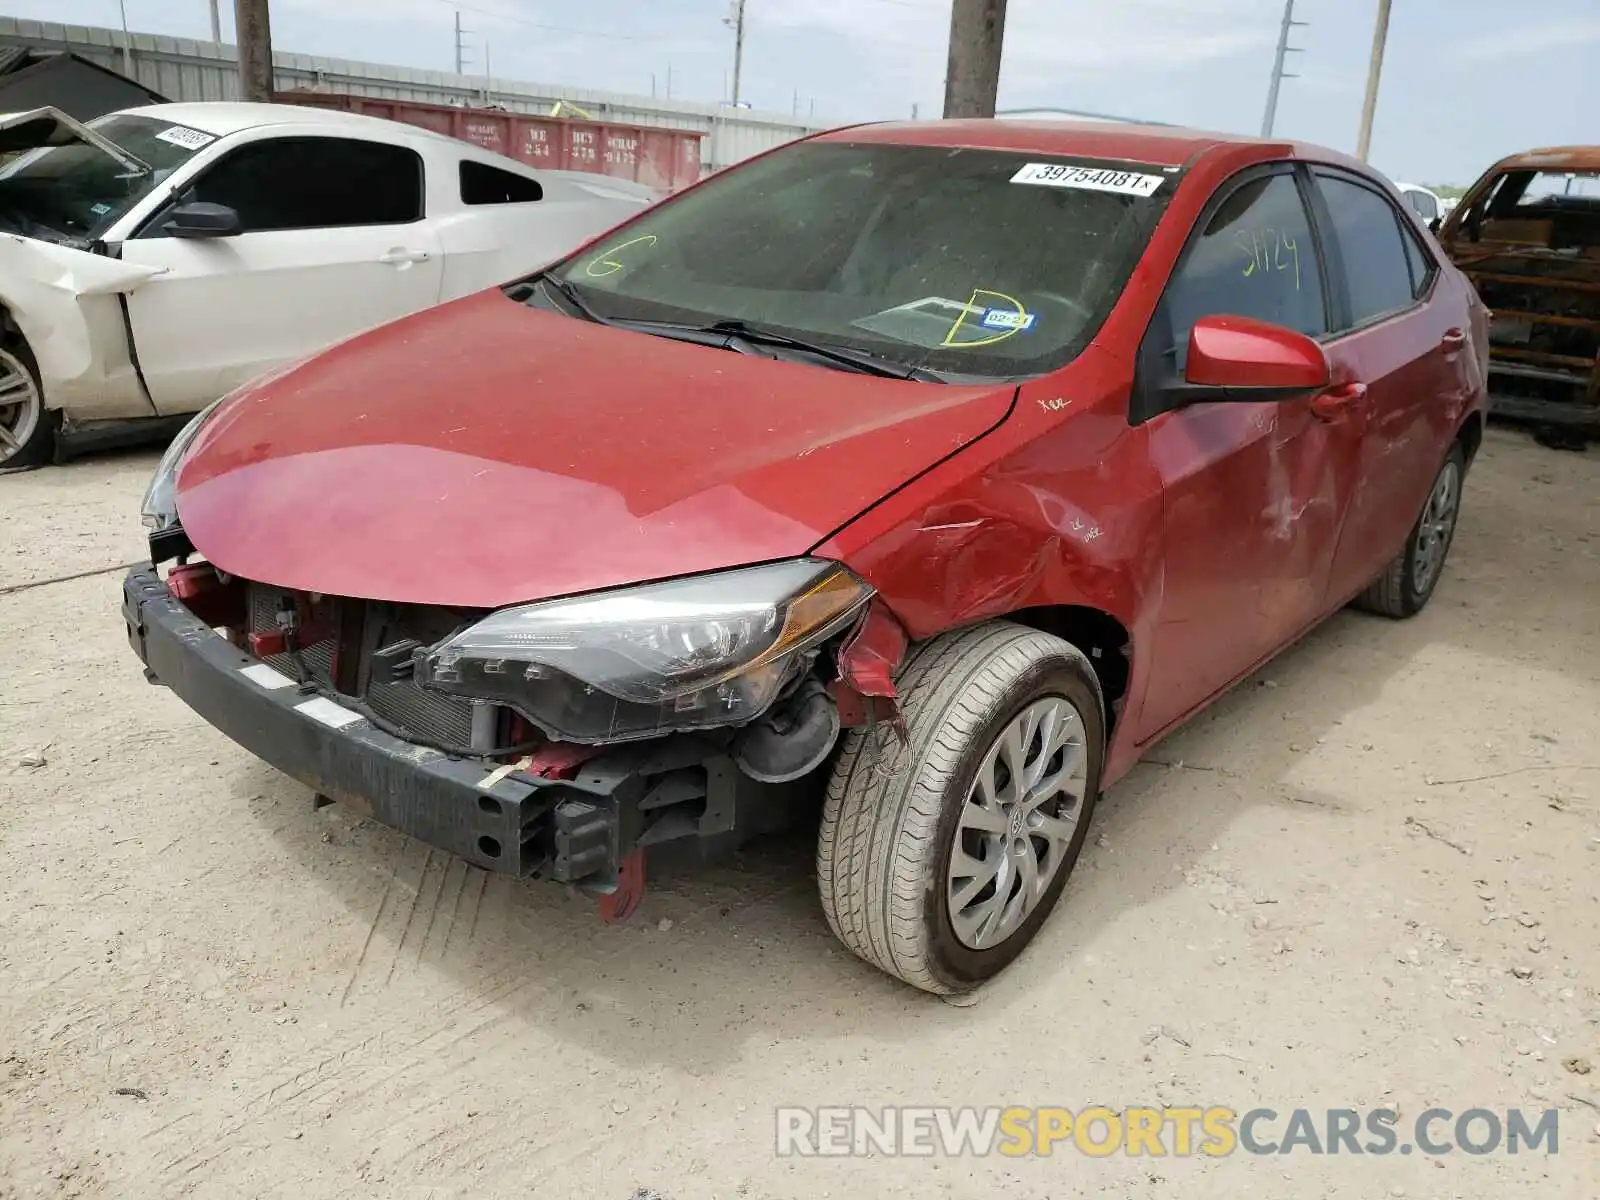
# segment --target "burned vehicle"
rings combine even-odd
[[[572,172],[539,170],[449,137],[378,118],[294,106],[204,102],[145,106],[110,114],[84,125],[52,107],[0,116],[0,242],[0,467],[36,466],[69,442],[78,449],[178,429],[184,419],[246,381],[376,325],[522,274],[643,208],[654,194],[642,185]]]
[[[1496,414],[1566,426],[1600,437],[1600,146],[1541,149],[1508,157],[1487,170],[1438,228],[1438,238],[1456,265],[1470,278],[1493,315],[1490,332],[1491,407]]]
[[[1163,129],[983,121],[860,127],[796,142],[708,178],[527,278],[371,331],[221,401],[173,442],[144,499],[152,559],[125,580],[122,616],[149,675],[242,745],[314,790],[486,869],[576,884],[616,918],[637,904],[648,860],[714,851],[820,808],[816,874],[829,925],[859,957],[924,990],[954,993],[993,977],[1032,940],[1060,896],[1087,837],[1096,798],[1157,740],[1348,601],[1396,618],[1421,611],[1440,580],[1482,423],[1485,311],[1393,188],[1360,164],[1326,149]]]

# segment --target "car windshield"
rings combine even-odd
[[[166,121],[141,116],[113,115],[89,123],[97,132],[152,168],[149,174],[124,166],[101,149],[81,141],[28,151],[0,167],[0,225],[28,236],[86,243],[102,235],[112,224],[214,138],[208,134]]]
[[[670,322],[699,327],[726,321],[828,347],[864,351],[890,362],[953,376],[1012,379],[1055,369],[1081,352],[1116,302],[1177,182],[1176,169],[976,149],[807,141],[730,170],[644,214],[608,239],[561,264],[553,274],[600,319]]]

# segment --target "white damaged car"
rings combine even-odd
[[[458,140],[400,123],[307,107],[216,102],[162,105],[124,110],[83,125],[55,109],[0,115],[0,469],[48,461],[59,440],[83,445],[120,438],[143,423],[192,414],[246,381],[376,325],[532,272],[639,210],[657,197],[646,186],[596,175],[539,170]]]

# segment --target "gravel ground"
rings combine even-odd
[[[1472,476],[1452,563],[1430,610],[1408,624],[1343,613],[1176,737],[1108,795],[1078,875],[1030,954],[966,1008],[896,986],[835,946],[819,913],[805,838],[759,847],[723,869],[657,881],[631,925],[606,928],[563,890],[490,877],[336,808],[314,811],[305,791],[242,752],[141,676],[117,616],[119,571],[142,547],[134,511],[153,456],[105,458],[0,481],[0,1196],[585,1197],[1051,1196],[1583,1198],[1600,1193],[1600,453],[1560,454],[1496,431]],[[1399,1108],[1403,1125],[1428,1107],[1560,1109],[1559,1154],[1184,1158],[776,1158],[774,1106],[897,1103]]]

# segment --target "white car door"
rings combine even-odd
[[[415,150],[403,143],[296,133],[248,140],[220,157],[121,250],[124,262],[163,268],[163,273],[127,296],[137,360],[155,407],[165,415],[192,411],[260,374],[371,327],[433,305],[439,301],[443,264],[437,232],[425,212],[424,163]]]

